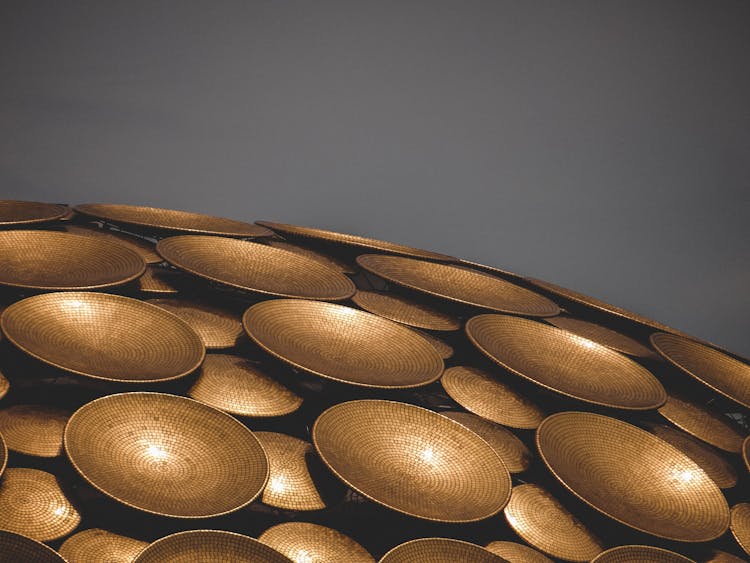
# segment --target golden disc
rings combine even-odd
[[[144,293],[159,295],[174,295],[180,292],[178,285],[182,275],[176,271],[166,268],[151,266],[150,264],[146,269],[142,276],[136,280],[138,290]]]
[[[487,550],[505,559],[510,563],[555,563],[538,551],[522,544],[505,541],[495,541],[486,546]]]
[[[201,338],[206,348],[211,349],[218,349],[234,347],[243,340],[245,336],[241,321],[241,313],[230,307],[224,306],[204,300],[175,298],[148,299],[147,302],[172,313],[186,322]]]
[[[10,531],[0,530],[0,563],[16,563],[23,562],[46,563],[76,563],[74,562],[67,562],[56,552],[44,544],[20,534],[15,533]]]
[[[431,344],[438,354],[444,361],[452,357],[454,353],[453,347],[441,339],[431,334],[412,327],[412,331],[421,336]]]
[[[750,473],[750,434],[744,440],[742,445],[741,454],[746,468]]]
[[[380,559],[379,563],[454,563],[461,562],[484,563],[501,563],[505,560],[480,546],[460,540],[444,538],[423,538],[406,542],[393,548]]]
[[[66,410],[52,406],[29,404],[18,404],[0,410],[0,433],[4,438],[9,449],[26,455],[42,457],[56,457],[62,453],[63,431],[71,413]]]
[[[696,563],[695,561],[679,554],[668,550],[650,546],[642,545],[626,545],[609,549],[593,559],[591,563]]]
[[[307,522],[285,522],[269,528],[259,537],[259,541],[263,542],[298,563],[336,562],[359,563],[375,563],[375,559],[359,544],[347,536],[331,528]]]
[[[357,274],[357,269],[353,264],[329,254],[326,254],[317,250],[300,246],[284,241],[269,239],[262,242],[270,246],[302,255],[317,261],[330,268],[345,274]]]
[[[69,537],[59,548],[59,553],[70,563],[131,563],[145,547],[149,545],[148,543],[100,529],[92,528],[77,533]]]
[[[712,550],[709,555],[709,558],[705,560],[705,563],[747,563],[747,560],[741,558],[729,553],[719,550]]]
[[[0,200],[0,227],[17,226],[25,226],[50,222],[60,219],[66,215],[70,210],[67,206],[47,203],[27,201],[5,200]]]
[[[750,503],[744,502],[735,505],[731,510],[731,522],[730,527],[732,534],[739,545],[749,556],[750,554]]]
[[[438,310],[430,306],[422,304],[398,295],[372,291],[358,290],[352,298],[353,302],[361,308],[376,315],[413,327],[438,331],[454,331],[461,328],[461,323],[458,318]]]
[[[549,323],[557,327],[568,331],[624,354],[644,358],[653,358],[655,355],[653,351],[636,340],[621,333],[600,325],[594,323],[571,317],[567,317],[557,316],[544,319]]]
[[[161,257],[156,253],[155,244],[146,239],[131,235],[126,233],[90,225],[81,225],[71,224],[65,226],[65,231],[69,233],[108,240],[126,246],[140,255],[147,264],[157,264],[163,261]]]
[[[510,271],[467,260],[461,259],[456,262],[456,264],[469,269],[479,271],[486,274],[511,280],[510,281],[527,283],[527,279],[523,276]]]
[[[4,375],[0,371],[0,400],[6,395],[10,388],[10,383]],[[2,340],[1,336],[0,340]]]

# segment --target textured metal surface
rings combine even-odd
[[[558,480],[581,499],[604,514],[628,526],[659,537],[686,542],[711,541],[725,533],[729,523],[729,507],[719,488],[694,461],[672,446],[646,431],[616,419],[592,413],[566,412],[549,416],[539,427],[536,440],[542,459]]]
[[[76,563],[74,562],[67,562],[56,552],[42,543],[22,535],[10,531],[0,530],[0,563],[18,563],[23,562],[46,563]]]
[[[18,288],[42,290],[71,290],[98,289],[122,285],[141,276],[147,266],[139,254],[120,244],[97,238],[53,231],[9,230],[0,232],[0,254],[3,266],[0,270],[0,284]]]
[[[59,553],[70,563],[131,563],[144,548],[148,546],[148,542],[138,540],[101,529],[91,528],[77,533],[69,537],[59,548]]]
[[[63,436],[64,428],[71,413],[67,410],[52,406],[31,404],[17,404],[0,410],[0,433],[4,438],[9,449],[26,455],[42,457],[55,457],[62,454]]]
[[[473,344],[482,352],[505,369],[545,388],[569,397],[590,403],[614,408],[638,410],[650,410],[661,406],[667,399],[666,392],[659,381],[648,370],[625,356],[606,347],[561,329],[543,323],[510,316],[489,314],[472,317],[466,324],[466,333]]]
[[[518,543],[505,541],[495,541],[490,543],[486,547],[487,550],[505,559],[510,563],[553,563],[553,561],[538,551],[527,546]]]
[[[507,561],[480,546],[460,540],[444,538],[423,538],[404,543],[393,548],[380,559],[379,563],[454,563],[461,562],[484,563],[499,563]]]
[[[312,523],[302,522],[286,522],[272,527],[267,530],[259,537],[259,541],[265,543],[297,563],[322,563],[326,562],[367,563],[375,563],[375,559],[359,544],[349,537],[334,529]]]
[[[626,545],[609,549],[592,560],[592,563],[695,563],[694,560],[669,550],[643,545]]]
[[[726,552],[719,550],[712,550],[704,561],[703,563],[747,563],[747,560]]]
[[[559,307],[547,298],[502,279],[457,266],[402,257],[367,254],[357,257],[357,263],[366,270],[388,281],[432,296],[467,305],[501,312],[543,317],[558,315],[560,311]]]
[[[441,331],[453,331],[461,328],[461,321],[453,316],[438,310],[433,307],[408,299],[402,296],[380,292],[359,290],[352,297],[353,302],[361,308],[369,312],[409,326],[430,330]]]
[[[559,328],[567,330],[573,333],[619,352],[633,356],[645,358],[650,358],[656,355],[651,349],[632,338],[609,328],[594,323],[571,317],[558,316],[544,319],[549,323]]]
[[[110,294],[81,292],[67,292],[37,295],[18,302],[7,308],[0,319],[3,332],[12,343],[31,356],[61,369],[91,378],[124,382],[166,381],[182,377],[197,369],[203,360],[205,349],[200,338],[184,321],[156,306],[134,299]]]
[[[312,436],[316,449],[325,463],[345,483],[370,499],[394,510],[423,519],[447,522],[470,522],[490,517],[504,507],[510,495],[510,476],[502,461],[489,444],[462,425],[429,410],[402,403],[379,400],[362,400],[336,404],[321,414],[313,425]]]
[[[55,221],[63,217],[70,211],[67,206],[47,203],[27,201],[9,200],[0,200],[0,227],[33,225]]]
[[[331,301],[347,299],[355,293],[355,287],[349,278],[317,261],[295,253],[252,242],[218,237],[186,235],[166,238],[159,241],[156,248],[160,255],[173,266],[205,279],[242,290],[272,296],[316,299]]]
[[[10,383],[6,377],[0,371],[0,399],[2,399],[8,392],[10,388]],[[0,340],[2,340],[1,333],[0,331]]]
[[[201,338],[206,348],[211,349],[220,349],[233,347],[243,340],[245,335],[241,321],[241,312],[234,308],[213,303],[207,300],[171,298],[149,299],[148,302],[174,314],[186,322]]]
[[[65,226],[64,230],[69,233],[97,238],[111,241],[126,246],[140,255],[147,264],[156,264],[163,261],[156,251],[154,243],[148,240],[122,232],[90,225],[82,225],[70,224]]]
[[[732,506],[731,515],[731,523],[730,527],[732,534],[739,545],[749,556],[750,554],[750,503],[744,502]]]
[[[443,340],[427,332],[412,328],[411,330],[422,337],[430,343],[442,359],[446,360],[452,357],[455,352],[453,347]]]
[[[131,507],[151,513],[184,518],[208,517],[232,512],[252,502],[261,492],[268,478],[268,461],[260,444],[251,431],[227,414],[191,399],[159,393],[126,393],[100,398],[85,405],[74,413],[65,429],[65,451],[76,470],[92,485],[105,494]]]
[[[741,450],[741,455],[744,462],[746,468],[749,473],[750,471],[750,435],[748,435],[743,442]]]
[[[2,476],[6,468],[8,460],[8,450],[7,445],[3,436],[0,432],[0,476]]]
[[[175,271],[165,268],[152,266],[148,266],[143,274],[136,281],[137,289],[143,293],[157,295],[174,295],[179,294],[180,290],[177,284],[181,278],[181,274]]]
[[[420,336],[402,325],[363,311],[337,304],[302,300],[274,300],[259,303],[249,308],[243,316],[243,324],[250,338],[269,353],[297,368],[328,379],[359,386],[387,388],[405,388],[426,385],[439,378],[443,370],[443,362],[433,346]]]
[[[355,265],[344,260],[336,258],[335,256],[321,252],[317,250],[297,245],[284,241],[269,239],[262,242],[273,247],[299,254],[317,261],[330,268],[345,274],[353,274],[357,273],[357,269]]]

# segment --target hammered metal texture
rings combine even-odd
[[[489,314],[473,317],[466,324],[466,333],[473,344],[482,352],[502,367],[538,385],[566,396],[589,403],[615,408],[634,410],[651,410],[663,405],[667,398],[666,392],[656,377],[643,367],[620,353],[564,330],[542,323],[516,317]]]
[[[274,563],[294,563],[285,556],[260,541],[240,534],[216,530],[193,530],[173,534],[160,539],[151,544],[139,554],[133,563]]]
[[[260,444],[251,431],[227,414],[191,399],[159,393],[124,393],[93,400],[74,413],[65,429],[65,450],[76,470],[93,486],[119,502],[143,511],[180,518],[195,518],[215,516],[235,511],[253,501],[261,492],[268,478],[268,461]]]
[[[41,290],[72,290],[99,289],[122,285],[141,276],[147,266],[139,254],[120,244],[97,238],[53,231],[10,230],[0,232],[0,255],[3,259],[0,275],[0,284],[17,288]]]
[[[149,545],[148,543],[100,529],[92,528],[77,533],[69,537],[59,548],[59,553],[70,563],[131,563],[145,547]]]
[[[353,302],[361,308],[376,315],[410,326],[428,330],[443,331],[453,331],[461,328],[461,321],[453,316],[426,305],[414,301],[398,295],[372,291],[358,290],[352,298]]]
[[[231,348],[237,345],[245,336],[241,321],[241,313],[231,308],[212,303],[206,300],[189,299],[149,299],[148,302],[174,314],[186,322],[201,338],[206,348],[211,349]]]
[[[541,553],[527,546],[517,543],[505,541],[495,541],[485,546],[487,550],[505,559],[510,563],[555,563]]]
[[[636,340],[619,332],[594,323],[571,317],[556,316],[545,319],[545,321],[557,327],[573,333],[619,352],[632,356],[646,358],[650,358],[655,356],[653,351]]]
[[[441,384],[452,399],[469,411],[490,421],[509,427],[523,429],[536,429],[545,417],[545,412],[533,402],[497,378],[482,370],[466,366],[457,366],[446,369],[441,379]]]
[[[47,203],[27,201],[9,200],[0,200],[0,227],[33,225],[55,221],[63,217],[70,211],[67,206]]]
[[[297,410],[303,402],[302,398],[295,394],[262,370],[256,363],[239,356],[223,354],[208,354],[203,364],[198,378],[189,391],[191,397],[201,402],[229,413],[249,417],[275,417],[289,414]]]
[[[668,550],[650,546],[642,545],[626,545],[610,549],[602,553],[591,561],[594,563],[695,563],[695,561],[679,554]]]
[[[317,261],[330,268],[345,274],[353,274],[357,273],[357,269],[353,263],[349,263],[334,256],[309,248],[300,246],[284,241],[269,239],[262,242],[270,246],[296,253]]]
[[[507,503],[510,493],[510,477],[506,467],[489,444],[462,425],[434,412],[408,404],[381,400],[360,400],[336,404],[320,415],[313,426],[312,435],[314,444],[324,462],[342,481],[368,498],[394,510],[423,519],[446,522],[470,522],[490,517],[500,511]]]
[[[504,511],[505,518],[512,529],[525,541],[534,547],[554,557],[568,561],[588,562],[604,549],[599,539],[581,522],[570,513],[556,498],[543,488],[534,484],[523,484],[513,488],[510,500]]]
[[[71,234],[93,237],[111,241],[126,246],[140,255],[147,264],[156,264],[163,261],[155,249],[155,244],[148,240],[122,232],[88,225],[65,225],[65,231]]]
[[[737,542],[746,553],[750,556],[750,503],[744,502],[732,507],[731,514],[731,532]]]
[[[352,296],[356,290],[353,282],[343,274],[305,256],[257,243],[219,237],[186,235],[167,238],[159,241],[156,248],[160,255],[173,266],[205,279],[242,290],[271,296],[315,299],[330,301],[343,300]]]
[[[269,353],[297,368],[328,379],[359,386],[383,388],[406,388],[426,385],[438,379],[443,372],[443,362],[433,346],[407,327],[366,312],[337,304],[302,300],[272,300],[258,303],[247,310],[243,317],[243,324],[250,338]]]
[[[463,259],[459,259],[456,263],[458,265],[493,276],[504,278],[513,281],[518,281],[526,283],[527,279],[523,276],[506,270]]]
[[[434,348],[440,357],[444,360],[451,358],[454,354],[454,348],[441,339],[431,334],[412,327],[412,331],[421,336]]]
[[[190,212],[142,206],[115,204],[94,204],[79,204],[73,208],[78,213],[114,224],[172,232],[218,235],[244,238],[268,236],[272,234],[269,230],[254,224],[229,219]]]
[[[3,529],[15,532],[39,541],[49,541],[63,537],[71,533],[80,524],[81,516],[65,495],[56,477],[44,471],[27,468],[7,468],[0,482],[0,521]]]
[[[671,334],[663,333],[657,333],[650,336],[651,342],[659,354],[672,364],[709,388],[747,408],[750,408],[750,366],[717,350],[686,338]]]
[[[729,509],[726,500],[718,487],[695,462],[674,447],[646,431],[616,419],[592,413],[565,412],[549,416],[539,427],[536,440],[542,459],[558,480],[582,500],[609,517],[635,529],[663,538],[688,542],[710,541],[725,533],[729,523]]]
[[[152,266],[148,266],[142,276],[136,280],[138,290],[146,294],[163,295],[173,295],[178,294],[180,290],[177,284],[181,278],[180,274],[170,269]]]
[[[560,311],[559,307],[545,297],[504,280],[458,266],[425,261],[402,257],[367,254],[357,257],[357,263],[366,270],[388,281],[428,295],[471,306],[489,309],[493,311],[543,317],[558,315]]]
[[[56,552],[42,543],[22,535],[10,531],[0,530],[0,563],[20,563],[24,562],[43,563],[76,563],[74,562],[67,562]]]
[[[182,320],[159,307],[131,298],[101,293],[67,292],[37,295],[18,302],[7,308],[0,319],[3,332],[14,345],[39,360],[64,370],[91,378],[123,382],[150,382],[172,380],[188,375],[200,366],[205,354],[205,349],[199,336]]]
[[[0,433],[4,438],[9,449],[26,455],[42,457],[55,457],[62,454],[64,429],[71,412],[54,406],[30,404],[18,404],[0,410]]]
[[[404,543],[393,548],[380,559],[379,563],[456,563],[461,562],[484,563],[502,563],[507,561],[480,546],[459,540],[444,538],[423,538]]]
[[[300,522],[286,522],[267,529],[258,540],[266,544],[298,563],[323,563],[327,562],[366,563],[375,563],[375,559],[359,544],[352,539],[334,529],[312,523]]]

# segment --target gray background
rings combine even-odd
[[[428,248],[553,281],[593,295],[750,355],[750,267],[748,258],[750,150],[750,3],[743,1],[457,1],[95,2],[0,2],[0,197],[72,202],[107,201],[179,208],[244,219],[269,219],[352,232]]]

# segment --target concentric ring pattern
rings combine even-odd
[[[375,559],[359,544],[349,537],[331,528],[308,522],[286,522],[269,528],[259,537],[259,541],[265,543],[296,562],[305,561],[318,562],[327,562],[345,561],[349,563],[375,563]]]
[[[149,543],[100,529],[92,528],[77,533],[66,539],[59,549],[59,554],[72,563],[127,563],[132,562],[139,553],[146,547]]]
[[[655,547],[642,545],[625,545],[612,548],[602,553],[591,561],[594,563],[695,563],[693,560],[671,551]]]
[[[379,563],[455,563],[459,561],[477,563],[501,563],[505,560],[482,547],[471,543],[459,540],[446,538],[422,538],[407,542],[393,548],[380,559]]]
[[[68,563],[59,554],[49,547],[42,543],[15,532],[0,530],[0,563],[10,563],[27,562],[42,563]]]
[[[353,302],[364,310],[406,325],[429,330],[442,331],[453,331],[461,328],[461,323],[459,319],[431,307],[400,296],[381,292],[358,290],[352,298]]]
[[[59,219],[66,215],[69,211],[68,207],[64,205],[52,204],[40,202],[11,200],[0,200],[0,226],[24,226],[51,222]]]

